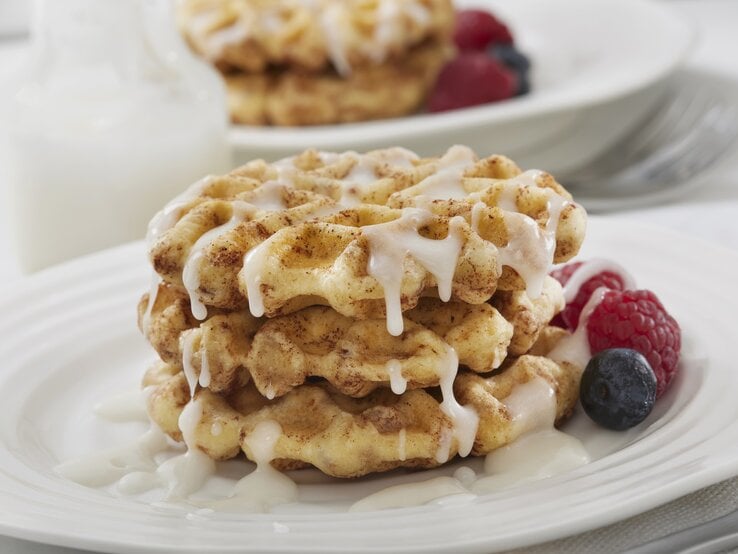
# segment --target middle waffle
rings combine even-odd
[[[315,378],[326,379],[338,392],[353,397],[364,397],[382,386],[397,391],[438,386],[441,378],[438,370],[448,355],[448,345],[454,349],[461,365],[479,374],[496,370],[508,356],[518,356],[528,352],[552,318],[564,305],[563,293],[558,281],[548,277],[540,296],[532,300],[523,293],[498,292],[489,303],[473,305],[424,297],[415,308],[404,313],[404,333],[395,337],[387,331],[385,319],[358,320],[346,317],[326,306],[312,306],[291,314],[268,319],[255,317],[245,310],[216,313],[201,323],[192,314],[187,295],[168,285],[160,285],[144,334],[163,361],[190,373],[204,387],[216,392],[229,392],[252,381],[260,394],[272,400]],[[139,302],[139,322],[142,327],[149,300],[148,293]]]

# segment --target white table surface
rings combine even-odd
[[[671,228],[738,250],[738,149],[717,168],[697,191],[663,206],[640,210],[634,210],[608,216],[642,221]],[[671,4],[695,23],[700,33],[700,41],[688,61],[690,66],[710,69],[738,79],[738,0],[671,0]],[[0,283],[6,285],[23,277],[12,254],[8,229],[0,222]],[[0,554],[77,554],[82,551],[66,549],[0,537]],[[0,82],[20,56],[24,43],[0,41]],[[696,510],[700,510],[701,496],[692,496],[662,507],[655,517],[668,518],[672,514],[683,513],[693,503]],[[597,535],[591,535],[588,542],[583,538],[578,545],[592,547],[595,543],[598,551],[607,552],[616,548],[615,544],[609,544],[607,539],[623,531],[604,529]],[[538,552],[574,551],[578,537],[531,549]],[[723,486],[721,490],[738,491],[737,481]],[[707,490],[703,496],[713,497],[717,494]],[[2,197],[4,183],[0,183],[0,197]],[[593,544],[592,537],[600,537]]]

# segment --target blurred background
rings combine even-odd
[[[275,160],[312,147],[324,150],[365,150],[398,144],[424,155],[439,155],[455,142],[472,146],[480,155],[503,152],[524,168],[542,168],[554,174],[590,212],[617,213],[682,229],[733,245],[738,234],[732,223],[736,209],[738,110],[737,3],[729,0],[456,0],[427,0],[397,11],[390,2],[337,3],[325,10],[319,2],[224,0],[42,0],[0,0],[0,193],[4,212],[0,229],[0,277],[4,282],[84,254],[145,237],[147,223],[156,211],[193,182],[258,157]]]

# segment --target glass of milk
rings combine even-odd
[[[37,0],[32,29],[33,47],[30,61],[6,111],[2,156],[3,172],[11,193],[7,205],[18,256],[25,271],[33,271],[75,256],[144,237],[148,220],[168,200],[205,174],[224,172],[230,167],[230,152],[226,141],[227,117],[224,86],[215,72],[191,55],[177,33],[169,0]]]

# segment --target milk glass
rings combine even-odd
[[[227,119],[224,87],[214,71],[192,56],[177,34],[169,0],[38,0],[35,6],[32,53],[6,114],[4,127],[3,168],[11,193],[8,203],[12,234],[23,269],[32,271],[75,256],[145,236],[147,223],[156,211],[190,183],[207,174],[227,171],[231,161],[226,139]]]

